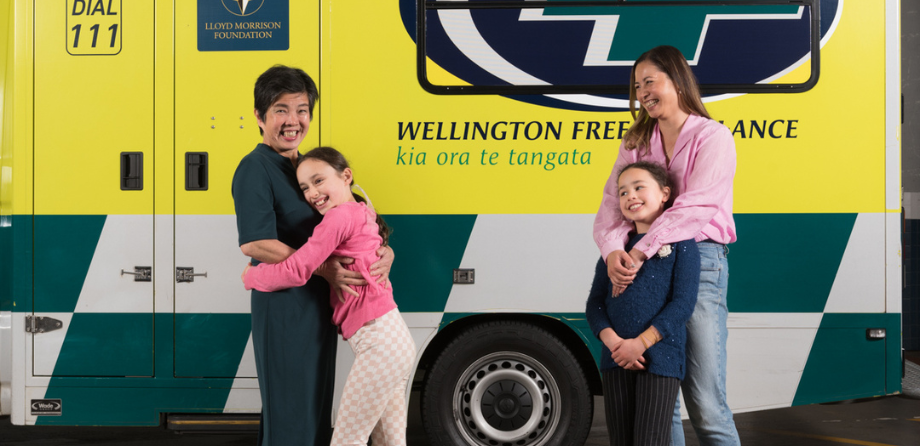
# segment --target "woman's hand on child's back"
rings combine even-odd
[[[388,246],[381,246],[376,252],[379,258],[379,260],[373,263],[370,268],[369,271],[372,277],[376,277],[377,284],[382,284],[386,287],[390,270],[395,257],[394,251]]]
[[[344,302],[343,292],[356,297],[360,295],[351,287],[351,285],[359,286],[368,285],[359,272],[346,269],[343,265],[353,264],[355,259],[346,257],[331,256],[316,270],[316,274],[326,279],[332,289],[335,290],[340,300]]]

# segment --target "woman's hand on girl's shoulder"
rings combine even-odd
[[[627,286],[631,284],[635,277],[638,267],[628,253],[622,250],[618,250],[610,253],[606,259],[608,276],[613,284],[613,295],[617,296],[623,292]]]

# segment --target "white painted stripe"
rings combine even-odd
[[[260,413],[262,406],[260,392],[257,379],[251,378],[238,378],[233,382],[223,413]]]
[[[594,214],[539,214],[513,215],[478,215],[471,236],[459,267],[476,269],[475,284],[453,286],[444,312],[493,312],[504,311],[527,312],[584,312],[586,299],[593,279],[594,267],[600,256],[591,236],[594,218]]]
[[[900,143],[902,94],[901,89],[901,70],[900,66],[901,58],[900,44],[901,36],[899,0],[887,0],[885,6],[886,17],[885,30],[885,42],[886,62],[885,81],[886,87],[885,102],[886,123],[885,128],[886,166],[886,209],[892,210],[901,208],[900,193],[900,179],[901,171],[900,167],[901,147]]]
[[[901,209],[902,205],[900,197],[901,189],[900,177],[901,173],[900,159],[901,155],[901,103],[902,99],[901,82],[901,21],[900,2],[896,0],[887,0],[885,5],[886,9],[886,44],[886,130],[885,134],[886,156],[886,209]],[[901,233],[900,214],[886,214],[886,312],[899,314],[902,310],[902,284],[903,276],[901,250]]]
[[[194,283],[175,283],[175,313],[250,313],[250,292],[244,289],[240,276],[249,259],[243,255],[239,248],[235,215],[176,215],[175,220],[175,266],[180,267],[193,267],[195,273],[207,273],[207,277],[201,276],[194,277]]]
[[[860,213],[857,217],[828,298],[824,311],[828,313],[879,313],[885,311],[885,302],[883,298],[885,291],[886,248],[885,243],[885,213]]]
[[[174,215],[154,215],[154,310],[158,313],[174,313],[175,274],[174,269]]]
[[[254,350],[252,336],[251,331],[242,356],[241,361],[235,376],[238,378],[257,378],[257,370],[254,355]]]
[[[748,328],[737,328],[730,331],[727,347],[728,353],[727,395],[729,405],[734,412],[741,412],[791,406],[817,332],[816,328],[774,328],[768,329]],[[819,322],[822,315],[816,314]]]
[[[12,312],[3,310],[0,314],[0,415],[10,415],[11,411],[12,381],[12,371],[13,367],[11,354],[5,354],[1,352],[12,352]]]
[[[443,317],[443,312],[405,312],[399,311],[407,325],[410,329],[419,328],[438,328]],[[415,339],[418,344],[419,339]]]
[[[15,425],[23,425],[25,421],[26,404],[25,392],[27,377],[31,375],[31,366],[32,362],[25,359],[31,350],[32,335],[25,332],[25,313],[16,313],[11,320],[11,333],[12,337],[11,352],[13,363],[11,373],[11,401],[12,407],[11,422]]]
[[[153,313],[153,282],[135,282],[133,274],[121,274],[121,271],[134,272],[136,266],[153,267],[153,217],[149,215],[108,215],[94,253],[75,309],[76,313]],[[42,272],[47,275],[53,272]]]
[[[903,304],[902,293],[903,267],[901,249],[901,214],[885,214],[886,234],[886,288],[885,311],[888,313],[901,313]]]
[[[33,344],[32,359],[33,365],[32,374],[39,376],[51,376],[58,358],[72,319],[74,313],[34,313],[35,316],[50,317],[62,321],[62,328],[57,330],[51,331],[30,336]]]
[[[583,66],[631,66],[635,60],[608,60],[610,50],[614,42],[614,36],[620,15],[588,15],[544,16],[544,9],[522,9],[519,20],[524,21],[594,21],[595,25],[591,36]],[[805,7],[800,6],[795,13],[787,14],[706,14],[693,56],[687,63],[691,66],[697,65],[708,31],[711,22],[715,20],[796,20],[801,19]],[[795,67],[789,67],[789,71]]]
[[[774,328],[783,329],[818,329],[824,313],[729,313],[727,322],[727,326],[730,330],[737,329],[770,329]]]

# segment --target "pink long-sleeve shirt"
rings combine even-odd
[[[676,189],[677,197],[672,205],[652,225],[636,248],[650,258],[664,245],[690,239],[698,241],[709,239],[718,243],[728,244],[737,240],[732,212],[733,182],[736,166],[736,156],[734,140],[729,130],[719,122],[696,115],[690,115],[685,122],[676,141],[671,161],[667,161],[657,124],[650,140],[650,153],[644,156],[639,153],[642,148],[628,150],[621,144],[616,162],[604,189],[602,201],[595,220],[594,237],[604,259],[616,250],[623,250],[634,227],[633,223],[625,218],[619,208],[617,176],[624,166],[641,160],[656,162],[665,166]]]
[[[382,242],[376,222],[376,214],[363,203],[346,202],[329,210],[306,243],[283,262],[275,264],[262,263],[248,270],[244,277],[244,286],[248,289],[270,292],[304,285],[318,267],[332,255],[354,258],[354,263],[344,268],[360,273],[368,285],[352,287],[359,293],[358,297],[343,293],[343,303],[334,289],[330,293],[330,302],[333,309],[333,322],[338,326],[343,338],[348,339],[367,322],[380,317],[397,307],[394,300],[392,288],[389,283],[379,285],[369,272],[370,265],[379,259],[376,253]]]

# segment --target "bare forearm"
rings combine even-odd
[[[292,248],[276,239],[267,239],[265,240],[258,240],[241,245],[241,251],[247,256],[264,263],[280,263],[286,259],[296,251]]]

